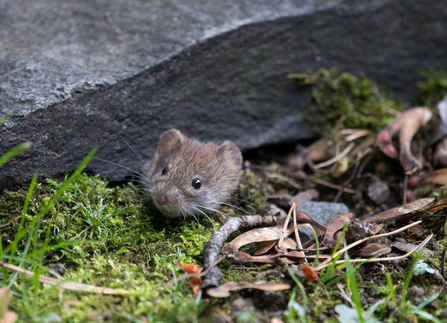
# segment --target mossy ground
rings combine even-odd
[[[17,312],[21,322],[102,322],[110,315],[113,322],[137,322],[146,320],[150,322],[208,322],[216,308],[228,315],[238,294],[223,300],[211,300],[195,298],[186,281],[164,288],[165,283],[182,274],[180,263],[194,263],[201,267],[203,260],[203,245],[221,225],[217,220],[201,219],[199,224],[192,219],[168,220],[150,208],[141,190],[131,184],[113,187],[99,177],[82,174],[68,184],[54,204],[53,198],[64,184],[51,180],[37,184],[32,196],[27,200],[28,188],[16,191],[5,191],[0,197],[0,225],[3,251],[17,240],[17,250],[11,262],[40,274],[50,275],[56,270],[51,265],[60,264],[66,268],[64,279],[99,286],[130,290],[130,296],[104,295],[85,292],[61,291],[59,286],[49,286],[3,269],[3,286],[9,285],[13,293],[10,309]],[[218,264],[227,281],[252,281],[263,280],[274,282],[289,280],[294,288],[284,293],[289,302],[283,312],[285,321],[320,322],[324,313],[326,322],[335,322],[334,306],[346,302],[340,295],[340,290],[336,285],[330,286],[321,282],[306,282],[295,285],[284,268],[271,275],[273,267],[269,265],[251,265],[245,270],[237,270],[230,259]],[[358,113],[369,112],[360,119],[362,123],[351,126],[379,129],[387,119],[382,117],[386,107],[398,108],[404,105],[395,103],[390,95],[378,95],[377,87],[363,76],[339,75],[335,71],[297,76],[301,81],[315,86],[313,104],[324,102],[324,108],[356,107],[359,103],[363,108]],[[386,270],[392,280],[389,286],[385,275],[365,266],[355,274],[363,309],[368,309],[374,302],[383,300],[376,313],[384,322],[413,321],[417,314],[407,311],[415,308],[408,300],[394,312],[387,310],[386,305],[394,289],[397,296],[405,290],[403,286],[413,262],[406,259],[397,268],[394,264],[387,265]],[[268,203],[266,197],[274,191],[295,194],[304,184],[290,179],[284,181],[279,177],[265,176],[264,172],[251,172],[245,175],[230,202],[254,214],[263,214]],[[426,72],[427,81],[420,85],[422,92],[421,100],[433,104],[438,96],[434,92],[443,87],[447,77],[433,72]],[[237,322],[252,322],[259,320],[258,309],[248,308],[237,315]],[[421,285],[429,295],[440,290],[428,277],[416,277],[411,282]],[[442,292],[437,299],[438,306],[423,309],[436,316],[447,306],[447,296]],[[435,265],[447,243],[445,238],[434,243],[436,257],[425,261]],[[324,127],[350,111],[341,110],[321,121]],[[16,239],[23,213],[24,228],[32,226],[22,238]],[[231,216],[242,215],[240,210],[224,206],[221,210]],[[445,196],[445,189],[433,191],[429,188],[429,195]],[[46,206],[51,206],[39,221],[34,220]],[[342,287],[352,289],[352,282],[340,281]],[[277,173],[282,169],[277,165],[269,166]],[[29,201],[29,207],[23,212],[23,206]],[[418,321],[428,320],[418,314]],[[378,107],[378,112],[370,111],[373,106]],[[265,312],[262,317],[269,317]]]

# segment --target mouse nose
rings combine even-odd
[[[169,200],[166,194],[162,193],[160,193],[157,197],[157,203],[160,205],[165,205],[169,203]]]

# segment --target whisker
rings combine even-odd
[[[221,202],[217,202],[217,203],[233,207],[242,211],[249,215],[251,214],[246,211],[238,207],[227,203]]]
[[[118,131],[114,128],[115,131],[126,144],[135,154],[143,163],[144,164],[145,162],[139,153],[128,143]]]
[[[196,220],[199,225],[200,223],[200,221],[199,220],[194,213],[189,210],[188,209],[188,213],[190,213],[192,217]]]
[[[206,219],[207,217],[208,219],[212,224],[212,220],[211,219],[207,214],[196,207],[194,209],[198,211],[204,215],[205,215]]]
[[[224,217],[228,217],[228,215],[218,210],[213,208],[207,207],[201,205],[197,205],[198,209],[200,207],[210,211],[216,212],[224,216]]]
[[[118,166],[131,171],[141,176],[142,177],[144,177],[144,175],[139,172],[135,171],[135,170],[125,166],[109,161],[102,159],[98,157],[94,157],[94,159],[96,159],[100,161],[108,163],[113,165]]]

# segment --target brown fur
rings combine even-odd
[[[241,175],[242,155],[239,149],[230,141],[225,141],[221,145],[211,142],[206,144],[186,137],[180,131],[173,129],[163,134],[159,141],[156,153],[152,161],[145,165],[144,170],[146,186],[156,207],[166,216],[173,217],[204,214],[219,207],[220,204],[226,200],[237,186]],[[194,178],[200,179],[202,185],[201,189],[196,189],[191,185]],[[157,203],[161,196],[165,199],[165,206]],[[163,168],[168,168],[167,174],[162,175]]]

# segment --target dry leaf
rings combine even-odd
[[[287,249],[289,250],[293,250],[297,248],[297,244],[295,240],[289,237],[287,237],[284,241],[282,245],[282,247]]]
[[[195,277],[191,278],[190,279],[189,285],[195,296],[197,296],[200,290],[202,283],[201,277]],[[199,274],[201,270],[200,268],[196,267],[196,265],[194,264],[183,264],[181,265],[184,271],[188,274]]]
[[[392,251],[391,250],[391,249],[387,244],[383,243],[369,243],[361,248],[360,250],[355,253],[356,256],[363,257],[378,257],[387,254]]]
[[[351,213],[347,213],[343,214],[340,214],[335,217],[329,224],[327,227],[327,230],[325,235],[323,239],[323,244],[328,245],[332,249],[335,245],[337,241],[339,240],[334,238],[336,232],[342,229],[347,223],[351,222],[353,218],[353,214]]]
[[[423,126],[431,119],[432,115],[431,111],[425,107],[415,107],[407,110],[397,117],[384,129],[377,135],[377,144],[384,154],[392,158],[399,158],[402,166],[406,174],[412,173],[417,169],[422,167],[421,163],[412,155],[410,147],[412,138],[419,130]],[[392,144],[392,138],[398,131],[399,133],[400,153],[398,154],[395,148]]]
[[[306,190],[301,192],[291,198],[288,203],[289,205],[290,207],[294,201],[297,205],[298,204],[316,199],[319,197],[319,193],[317,190],[313,189],[308,189]]]
[[[257,246],[255,253],[256,256],[262,255],[268,252],[277,242],[277,240],[273,240],[269,241],[263,241],[258,243]]]
[[[248,289],[248,288],[261,290],[266,291],[275,291],[286,290],[290,289],[291,285],[284,283],[273,284],[269,284],[261,283],[263,284],[250,283],[243,281],[237,283],[233,282],[228,282],[218,287],[213,288],[209,288],[206,292],[209,296],[217,298],[222,298],[231,296],[230,292],[234,291],[238,291],[244,289]]]
[[[222,254],[226,254],[231,255],[236,253],[240,247],[244,245],[256,242],[268,241],[277,240],[281,237],[282,228],[278,226],[270,227],[255,229],[242,234],[237,237],[232,241],[228,244],[222,248]],[[290,229],[287,236],[291,233]]]
[[[309,266],[304,266],[304,267],[300,269],[303,271],[305,279],[308,280],[317,280],[319,278],[318,276],[313,269]]]
[[[434,129],[431,141],[432,151],[432,163],[435,168],[447,167],[447,94],[443,100],[438,103],[434,120],[433,130]]]
[[[402,216],[402,215],[418,211],[427,205],[435,200],[434,198],[430,197],[428,198],[423,198],[407,204],[399,206],[377,214],[361,221],[362,222],[367,223],[378,222],[382,222],[398,217]]]

